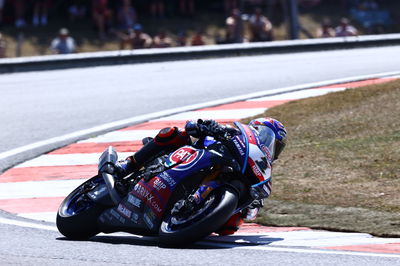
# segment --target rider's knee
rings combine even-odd
[[[172,145],[175,146],[180,146],[190,144],[190,138],[188,134],[183,130],[181,130],[176,127],[167,127],[162,129],[161,129],[155,138],[155,142],[159,145],[166,146]]]

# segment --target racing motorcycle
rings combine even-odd
[[[146,164],[141,170],[122,178],[118,177],[115,165],[118,161],[117,154],[113,147],[107,148],[100,157],[98,167],[98,175],[89,179],[70,193],[62,202],[57,213],[57,227],[61,234],[70,239],[87,239],[101,232],[110,233],[119,231],[148,236],[158,236],[161,243],[167,245],[181,245],[197,241],[217,231],[232,215],[246,210],[254,200],[253,184],[269,181],[271,173],[271,151],[269,145],[261,142],[257,132],[249,126],[236,122],[234,123],[240,132],[235,134],[224,132],[200,139],[201,143],[181,147],[168,155],[161,156]]]

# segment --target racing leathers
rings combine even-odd
[[[186,122],[185,129],[180,129],[177,127],[169,127],[161,129],[155,138],[146,138],[144,141],[145,145],[133,155],[118,163],[117,168],[118,175],[122,177],[140,169],[145,163],[160,156],[167,154],[185,145],[193,145],[192,137],[200,139],[209,136],[215,137],[217,139],[240,134],[239,130],[232,127],[221,125],[213,120],[204,120],[199,119],[197,122],[191,121]],[[227,235],[232,234],[237,231],[242,223],[244,218],[252,220],[256,216],[258,211],[263,205],[263,199],[268,197],[271,191],[271,183],[269,179],[268,181],[259,183],[252,186],[250,190],[250,194],[254,200],[244,213],[239,213],[232,216],[217,232],[219,235]]]

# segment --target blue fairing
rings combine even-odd
[[[189,159],[166,171],[165,171],[169,176],[173,178],[176,183],[179,183],[188,176],[192,175],[198,172],[202,169],[208,168],[208,167],[212,166],[212,161],[211,159],[214,155],[207,151],[202,149],[196,149],[190,146],[185,146],[181,148],[186,148],[191,149],[195,151],[191,156],[195,158],[189,158]],[[172,163],[171,155],[168,159],[168,163]]]
[[[249,142],[246,134],[241,123],[237,122],[234,122],[234,123],[238,128],[241,132],[241,134],[234,137],[241,141],[244,145],[245,152],[243,155],[241,154],[242,163],[241,161],[242,169],[242,173],[244,174],[246,168],[249,155]],[[234,141],[235,145],[237,144]]]

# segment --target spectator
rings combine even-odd
[[[142,31],[142,26],[139,24],[135,24],[133,30],[132,34],[131,34],[129,39],[132,49],[137,49],[150,48],[152,44],[152,40],[150,36]]]
[[[107,27],[109,27],[111,23],[112,17],[112,13],[110,9],[108,7],[108,0],[92,0],[92,14],[93,20],[98,31],[98,32],[100,39],[105,39],[105,34]]]
[[[86,15],[87,9],[87,7],[85,3],[86,0],[74,0],[72,4],[68,7],[69,18],[71,22],[74,22],[78,20],[82,20]]]
[[[43,25],[43,26],[47,25],[48,21],[48,10],[50,2],[50,0],[33,0],[33,11],[32,24],[35,26],[39,26],[39,24]]]
[[[180,47],[185,46],[186,46],[187,41],[187,37],[185,32],[179,32],[177,36],[176,45]]]
[[[21,28],[26,26],[25,15],[25,0],[15,0],[13,1],[14,5],[15,21],[15,25],[17,28]]]
[[[336,37],[356,36],[358,35],[358,32],[356,28],[350,24],[349,20],[346,18],[342,18],[338,27],[336,27]]]
[[[179,7],[180,13],[184,16],[193,16],[195,12],[195,0],[179,0]]]
[[[324,19],[322,24],[321,28],[317,30],[316,36],[319,38],[324,38],[335,37],[336,33],[334,28],[333,27],[330,19]]]
[[[242,19],[240,10],[236,8],[235,7],[232,11],[231,16],[229,16],[226,20],[226,42],[229,43],[241,43],[244,41],[243,36],[244,24]]]
[[[2,25],[3,17],[3,7],[4,9],[5,0],[0,0],[0,26]]]
[[[153,48],[167,48],[172,46],[172,39],[167,36],[165,32],[166,31],[160,31],[153,39]]]
[[[6,51],[7,45],[6,41],[0,32],[0,58],[2,58],[6,57]]]
[[[150,12],[152,17],[154,18],[158,17],[160,18],[164,18],[165,14],[165,5],[164,0],[150,0]]]
[[[118,21],[118,25],[120,29],[125,31],[132,28],[136,22],[137,17],[135,9],[133,8],[131,4],[131,0],[122,0],[122,6],[119,8],[117,16]]]
[[[52,41],[51,46],[52,53],[57,54],[68,54],[73,53],[76,51],[76,47],[75,42],[73,38],[69,36],[69,30],[65,28],[61,28],[59,32],[59,36]]]
[[[193,36],[191,40],[191,45],[194,46],[198,46],[205,45],[205,44],[202,33],[199,31],[197,31]]]
[[[250,29],[251,35],[251,41],[254,42],[271,41],[273,40],[273,36],[272,32],[273,28],[272,24],[268,18],[266,16],[262,15],[262,11],[260,8],[256,8],[254,14],[250,17],[249,22]]]

